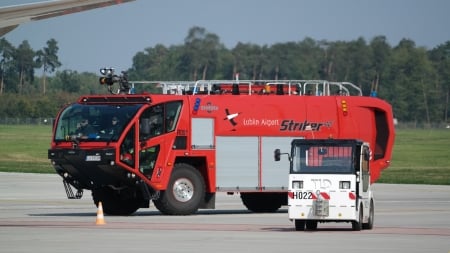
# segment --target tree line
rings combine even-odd
[[[395,116],[400,121],[416,122],[426,124],[449,122],[450,64],[450,40],[431,49],[416,46],[413,40],[404,39],[394,46],[389,45],[385,36],[378,36],[368,41],[362,38],[351,41],[319,41],[308,38],[295,42],[277,43],[269,46],[250,43],[239,43],[233,48],[229,49],[225,47],[218,36],[201,27],[192,27],[188,32],[183,44],[168,47],[161,44],[146,48],[136,53],[132,60],[132,65],[127,71],[129,80],[188,80],[211,79],[233,79],[238,72],[239,78],[248,80],[265,79],[277,80],[286,79],[314,79],[351,82],[361,87],[365,96],[376,90],[378,96],[392,104]],[[42,49],[34,51],[25,39],[17,48],[4,39],[0,39],[0,117],[54,117],[61,105],[74,101],[80,94],[96,94],[106,92],[98,83],[98,74],[85,72],[79,73],[73,70],[59,70],[58,49],[57,41],[51,38]],[[35,76],[35,70],[41,70],[42,76]]]

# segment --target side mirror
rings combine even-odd
[[[364,147],[363,152],[363,157],[365,161],[369,161],[370,159],[370,151],[368,147]]]
[[[276,161],[280,161],[281,152],[280,149],[275,149],[274,154],[274,160]]]
[[[365,161],[369,161],[370,159],[370,154],[366,152],[364,154],[364,159]]]

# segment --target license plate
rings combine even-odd
[[[101,161],[101,156],[99,155],[90,155],[86,156],[86,161]]]

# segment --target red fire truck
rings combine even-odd
[[[289,149],[292,139],[306,138],[360,139],[369,143],[372,148],[371,171],[372,182],[379,178],[381,171],[389,166],[394,140],[393,116],[391,106],[379,98],[362,96],[361,90],[351,83],[316,80],[251,80],[205,80],[193,82],[146,82],[161,88],[161,94],[150,93],[132,94],[139,84],[126,81],[126,75],[114,75],[112,71],[104,69],[101,83],[105,83],[112,94],[83,96],[76,102],[63,108],[58,114],[54,125],[53,136],[48,155],[56,171],[62,178],[68,198],[81,198],[84,189],[91,190],[95,205],[102,201],[104,213],[116,215],[128,215],[143,207],[149,207],[151,199],[158,210],[165,214],[184,215],[195,213],[199,208],[214,208],[216,192],[239,193],[244,205],[250,210],[256,212],[272,212],[287,204],[288,161],[273,162],[273,152],[274,148]]]

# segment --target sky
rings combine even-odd
[[[24,23],[3,37],[16,47],[26,39],[35,51],[44,48],[48,40],[53,38],[57,41],[59,49],[58,56],[62,65],[58,70],[70,69],[80,72],[88,71],[96,73],[101,67],[114,67],[118,72],[132,67],[132,57],[146,48],[161,44],[167,47],[174,45],[182,45],[190,28],[197,26],[205,28],[207,32],[216,34],[228,49],[232,49],[239,42],[270,46],[276,43],[295,42],[301,41],[307,37],[317,40],[338,41],[351,41],[363,37],[368,43],[376,36],[384,35],[391,46],[395,46],[403,39],[412,39],[418,46],[431,49],[450,40],[450,1],[446,0],[224,0],[166,0],[162,1],[146,0],[137,0],[132,2],[39,21]],[[0,6],[5,6],[38,1],[34,0],[1,0]]]

